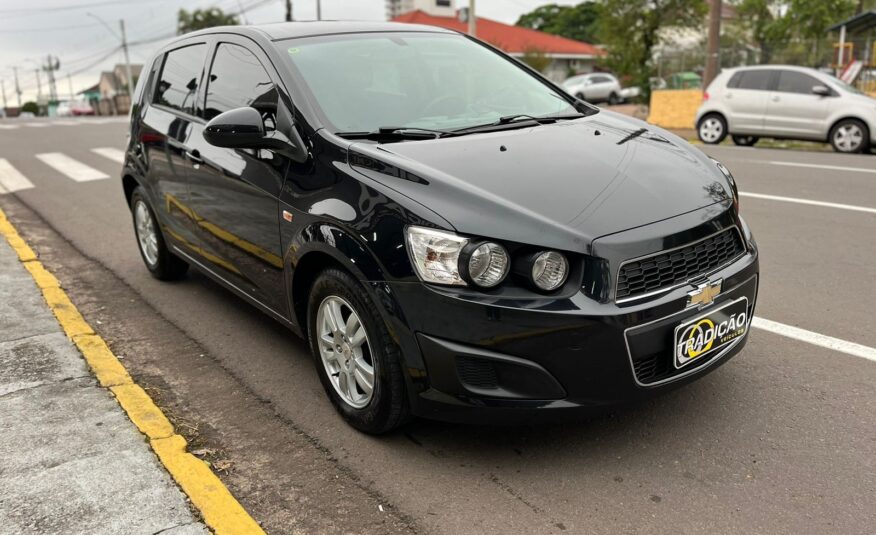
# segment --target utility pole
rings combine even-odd
[[[5,88],[5,80],[0,79],[0,90],[2,90],[3,107],[4,113],[7,106],[7,98]]]
[[[710,0],[707,54],[705,70],[703,82],[703,87],[707,87],[718,74],[719,66],[720,40],[721,10],[722,12],[722,0]]]
[[[17,105],[20,111],[21,105],[21,91],[18,78],[17,67],[13,67],[14,77],[15,88],[15,92],[17,96]]]
[[[35,72],[37,83],[37,101],[41,100],[42,92],[40,74],[40,70],[38,67],[36,70],[35,68]]]
[[[476,35],[476,28],[477,24],[476,17],[476,0],[469,0],[468,26],[468,34],[473,37],[477,36]]]
[[[70,97],[71,100],[74,100],[75,96],[73,89],[72,82],[72,78],[70,73],[68,73],[67,77],[68,81],[68,85]]]
[[[288,23],[289,22],[293,21],[292,0],[285,0],[286,12],[285,19]]]
[[[322,20],[321,13],[321,0],[316,0],[316,19],[318,20]]]
[[[54,73],[59,67],[59,61],[56,57],[53,61],[52,55],[47,55],[47,64],[45,68],[47,75],[47,80],[49,88],[49,101],[58,101],[56,83]]]
[[[127,85],[127,92],[129,97],[133,98],[134,83],[130,61],[124,21],[125,20],[121,18],[119,22],[120,26],[122,47],[123,49],[126,67]]]

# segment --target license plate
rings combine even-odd
[[[748,299],[743,297],[721,307],[685,322],[675,328],[674,337],[674,365],[678,369],[719,350],[746,333],[749,321],[748,314]]]

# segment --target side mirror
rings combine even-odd
[[[255,109],[250,107],[240,107],[220,114],[207,123],[203,134],[206,141],[212,145],[225,148],[259,148],[266,134],[263,120],[260,113]]]
[[[281,105],[278,110],[278,129],[267,133],[260,112],[251,107],[243,107],[230,110],[220,114],[207,123],[203,135],[206,141],[212,145],[224,148],[257,149],[269,149],[288,157],[294,161],[301,163],[308,161],[309,154],[293,123],[291,115],[287,110],[285,106]],[[280,132],[281,128],[290,132],[291,138]]]
[[[824,97],[826,96],[830,96],[832,93],[830,89],[827,86],[818,84],[812,87],[811,92],[816,95]]]

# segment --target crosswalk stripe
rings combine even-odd
[[[76,160],[62,153],[42,153],[35,156],[48,165],[75,181],[80,182],[110,178],[109,175],[102,172]]]
[[[15,124],[0,124],[0,130],[11,130],[19,128],[19,125]]]
[[[36,122],[34,123],[24,123],[23,126],[32,127],[46,127],[51,125],[49,123],[41,122]]]
[[[14,167],[11,164],[7,159],[0,158],[0,194],[9,193],[26,189],[34,188],[33,182],[31,182]]]
[[[124,163],[125,153],[121,150],[116,148],[106,147],[102,147],[100,148],[94,148],[90,150],[95,153],[99,155],[119,163]]]

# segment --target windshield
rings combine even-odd
[[[564,97],[514,63],[462,36],[425,33],[379,33],[284,40],[277,43],[307,86],[330,126],[336,132],[366,132],[389,126],[406,128],[455,129],[485,124],[515,114],[545,117],[581,114]]]
[[[833,84],[850,93],[862,95],[864,93],[855,87],[829,74],[830,80]]]

